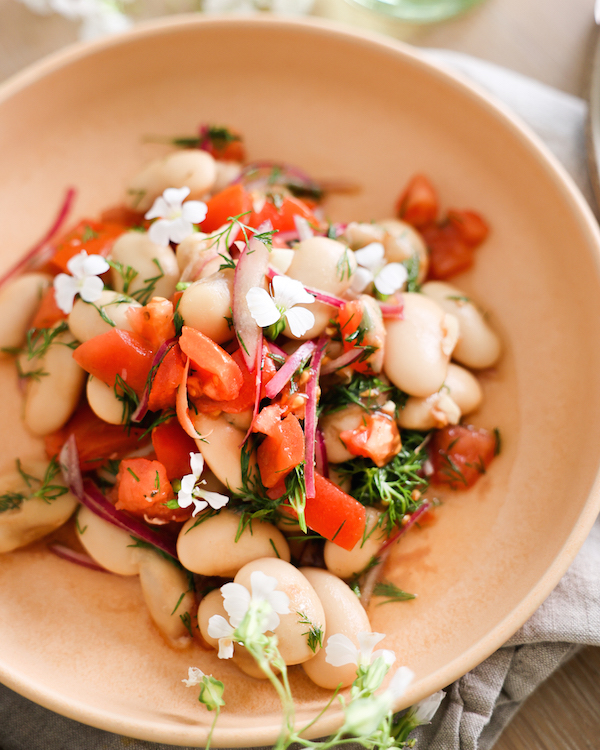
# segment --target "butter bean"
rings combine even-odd
[[[17,348],[23,344],[28,329],[38,307],[42,296],[46,288],[50,285],[52,278],[48,274],[38,273],[26,273],[18,277],[0,290],[0,348]],[[7,354],[0,351],[0,357]]]
[[[443,388],[447,388],[450,395],[459,408],[462,415],[469,414],[479,408],[483,399],[483,395],[481,387],[478,380],[470,371],[453,363],[450,363],[447,376]]]
[[[124,408],[124,403],[118,398],[114,387],[106,384],[102,381],[90,375],[87,380],[86,389],[87,398],[89,405],[96,415],[105,422],[116,425],[126,423],[127,412]]]
[[[233,332],[228,323],[231,317],[233,286],[233,278],[234,274],[232,270],[224,270],[194,282],[186,288],[180,300],[179,311],[186,325],[196,329],[220,344],[233,338]]]
[[[461,410],[444,384],[440,391],[427,397],[409,397],[404,406],[399,412],[397,422],[401,428],[427,431],[433,429],[440,429],[449,424],[458,424],[461,416]]]
[[[174,294],[180,275],[179,269],[175,255],[171,248],[155,244],[149,237],[146,232],[130,231],[120,236],[115,242],[112,250],[111,257],[125,268],[129,267],[135,270],[136,275],[127,285],[121,273],[115,269],[111,269],[112,286],[120,293],[126,293],[144,303],[154,297],[164,297],[168,299]]]
[[[325,542],[324,555],[325,563],[328,570],[340,578],[347,579],[362,572],[369,564],[372,558],[376,556],[383,542],[387,537],[385,527],[377,528],[378,523],[381,513],[372,507],[366,507],[366,530],[365,538],[358,541],[352,550],[348,551],[329,541]]]
[[[78,512],[77,521],[78,536],[87,553],[100,565],[110,571],[117,574],[127,576],[137,575],[139,571],[140,549],[134,546],[134,542],[129,532],[122,529],[99,517],[83,505]]]
[[[83,342],[109,331],[114,327],[126,331],[132,331],[127,312],[131,308],[141,307],[140,303],[120,293],[110,290],[104,290],[98,300],[94,303],[88,303],[80,298],[76,300],[72,311],[68,317],[68,324],[71,332],[78,341]],[[113,325],[106,318],[112,321]]]
[[[419,263],[419,268],[417,276],[417,282],[422,283],[426,277],[429,266],[429,258],[426,245],[420,233],[410,225],[398,219],[387,219],[378,223],[384,230],[383,242],[387,262],[404,262],[416,255]]]

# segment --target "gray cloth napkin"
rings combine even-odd
[[[489,750],[525,699],[556,669],[569,659],[583,645],[600,645],[600,519],[567,573],[545,602],[505,646],[448,688],[446,697],[431,724],[416,730],[417,750]],[[590,202],[592,194],[586,169],[584,135],[585,103],[581,100],[494,65],[456,53],[430,49],[427,54],[434,63],[457,70],[488,90],[507,105],[532,127],[568,170]],[[133,740],[92,728],[52,713],[0,685],[0,750],[161,750],[178,750],[172,746]]]

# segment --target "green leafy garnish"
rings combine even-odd
[[[385,601],[378,602],[377,606],[390,603],[412,600],[416,598],[416,595],[404,591],[391,582],[387,581],[380,581],[375,584],[373,591],[373,596],[386,597]]]

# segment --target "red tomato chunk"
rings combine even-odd
[[[454,489],[464,489],[472,487],[482,474],[486,472],[489,465],[498,451],[498,440],[497,435],[484,429],[478,429],[471,426],[456,425],[444,428],[435,432],[429,446],[430,459],[433,465],[434,471],[430,478],[432,484],[447,485]]]

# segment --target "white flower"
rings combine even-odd
[[[445,691],[439,691],[415,704],[411,709],[414,719],[414,721],[420,725],[430,723],[445,696]]]
[[[120,11],[118,0],[21,0],[27,7],[34,12],[45,15],[55,12],[72,21],[82,21],[79,31],[79,38],[84,39],[90,39],[126,30],[132,25],[132,21]]]
[[[57,275],[54,280],[55,296],[58,307],[66,314],[72,312],[75,295],[79,294],[82,299],[87,302],[94,302],[100,298],[104,285],[99,275],[109,270],[109,263],[100,255],[88,255],[85,249],[68,260],[67,267],[72,275],[62,273]]]
[[[218,639],[218,658],[223,659],[228,659],[233,657],[234,649],[234,642],[232,637],[235,629],[225,618],[220,615],[214,615],[209,619],[208,626],[208,634],[213,638]]]
[[[250,576],[251,594],[243,585],[236,583],[228,583],[221,587],[224,607],[230,618],[231,625],[235,627],[239,626],[250,607],[251,603],[267,602],[270,608],[264,623],[264,628],[262,632],[273,631],[280,623],[279,614],[289,614],[289,598],[285,592],[276,590],[278,583],[277,579],[267,575],[260,571],[253,571]]]
[[[397,669],[387,688],[381,696],[381,697],[389,700],[390,706],[404,694],[414,678],[414,672],[406,666],[403,666]]]
[[[83,40],[89,40],[112,34],[120,33],[130,28],[133,24],[132,20],[127,16],[116,9],[111,7],[101,5],[96,12],[86,15],[83,19],[82,24],[79,30],[79,38]]]
[[[218,493],[202,489],[200,485],[206,484],[206,480],[200,480],[204,467],[204,461],[202,453],[190,453],[190,466],[192,473],[184,476],[181,481],[181,488],[178,493],[177,502],[181,508],[186,508],[193,504],[194,508],[192,515],[195,516],[201,511],[210,505],[211,508],[217,510],[225,506],[229,502],[229,497]]]
[[[359,648],[344,634],[339,633],[329,636],[326,647],[326,661],[334,666],[338,667],[348,664],[354,664],[358,666],[368,666],[376,659],[380,657],[390,666],[394,663],[396,657],[393,651],[385,649],[373,651],[374,646],[382,640],[386,635],[378,633],[360,632],[358,636]]]
[[[404,694],[414,677],[414,673],[408,667],[400,667],[394,675],[388,687],[383,693],[365,698],[360,698],[352,702],[350,709],[347,713],[343,729],[346,733],[359,737],[368,736],[377,730],[383,720],[393,708],[395,702]]]
[[[205,675],[199,668],[195,667],[189,667],[188,674],[188,679],[183,679],[182,681],[187,687],[191,687],[197,685],[201,683]]]
[[[159,245],[168,246],[170,241],[180,243],[193,233],[193,225],[202,222],[206,216],[207,208],[205,203],[198,201],[188,201],[184,203],[184,199],[189,195],[190,190],[187,186],[180,188],[167,188],[160,197],[156,198],[153,205],[145,215],[146,219],[159,219],[150,226],[148,233],[150,240]]]
[[[379,293],[383,295],[390,295],[400,289],[408,278],[408,274],[404,265],[400,263],[392,263],[386,264],[384,246],[379,242],[373,242],[354,252],[358,267],[353,277],[352,284],[352,290],[360,294],[372,282]]]
[[[272,279],[273,292],[272,297],[265,289],[258,287],[253,287],[247,292],[246,299],[252,317],[260,327],[267,327],[277,322],[283,317],[287,320],[291,333],[297,337],[301,336],[314,325],[315,319],[313,313],[302,307],[294,307],[299,304],[311,304],[315,301],[315,297],[307,292],[301,282],[279,274]]]

